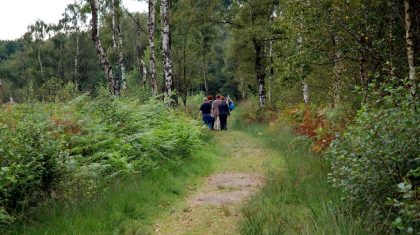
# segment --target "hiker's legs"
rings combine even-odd
[[[212,129],[212,125],[213,119],[210,114],[206,114],[204,115],[203,116],[203,122],[207,125],[209,129]]]
[[[222,114],[218,117],[220,117],[221,129],[222,130],[227,130],[227,114]]]
[[[220,116],[216,116],[215,118],[214,125],[214,130],[219,131],[220,129],[220,124],[221,126],[220,121]]]

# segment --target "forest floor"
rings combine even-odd
[[[160,214],[155,221],[154,230],[155,234],[239,234],[238,222],[241,218],[241,208],[244,202],[257,192],[264,183],[265,179],[264,175],[268,157],[269,159],[270,153],[257,139],[252,137],[244,132],[238,131],[228,131],[215,134],[215,141],[213,147],[219,149],[220,157],[213,174],[204,178],[196,189],[190,192],[189,196],[183,201],[175,205],[174,209],[165,214]]]

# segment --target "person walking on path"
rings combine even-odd
[[[229,107],[226,101],[224,96],[221,96],[221,101],[222,101],[219,105],[219,114],[220,124],[221,130],[227,130],[227,120],[230,115],[230,112]]]
[[[202,119],[205,124],[206,124],[209,129],[212,129],[213,122],[213,118],[211,114],[212,106],[208,99],[206,98],[204,98],[203,102],[199,109],[202,115]]]
[[[219,108],[220,104],[224,102],[224,101],[221,100],[221,95],[219,94],[216,95],[216,99],[212,104],[212,113],[214,120],[214,124],[213,129],[217,131],[219,131],[221,128],[220,123],[219,112]]]
[[[214,96],[210,95],[207,97],[209,103],[210,103],[211,108],[213,103],[214,99],[213,101],[213,97]],[[212,121],[211,125],[211,129],[213,130],[214,124],[215,119],[212,113],[211,112]]]

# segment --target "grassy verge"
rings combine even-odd
[[[182,199],[190,189],[194,188],[197,180],[211,172],[216,161],[217,151],[207,147],[193,156],[190,160],[179,163],[168,163],[162,167],[153,171],[143,178],[131,177],[116,181],[105,191],[97,195],[94,199],[82,200],[76,204],[68,205],[64,202],[58,202],[39,208],[34,213],[35,220],[28,223],[17,224],[9,233],[14,234],[149,234],[153,229],[153,219],[160,213],[169,213],[173,204]]]
[[[340,193],[332,189],[327,181],[328,165],[323,159],[310,153],[310,141],[304,137],[294,135],[291,129],[285,125],[280,126],[275,130],[267,131],[267,126],[257,125],[246,126],[240,123],[236,123],[237,128],[242,128],[254,136],[258,136],[274,153],[268,165],[267,185],[242,209],[243,217],[240,225],[242,234],[368,234],[359,221],[343,209],[349,206],[344,205],[340,198]]]

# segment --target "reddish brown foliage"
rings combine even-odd
[[[285,113],[295,117],[293,121],[295,124],[296,128],[295,130],[297,134],[304,135],[314,139],[314,143],[312,146],[312,151],[316,153],[322,152],[326,148],[328,147],[330,143],[335,139],[333,134],[335,131],[331,125],[326,120],[324,115],[315,112],[308,106],[299,106],[289,110],[285,112]]]
[[[50,115],[50,120],[53,121],[56,127],[63,129],[63,131],[67,134],[79,134],[81,131],[81,126],[77,123],[71,120],[64,120],[54,115],[52,115],[51,117]]]

